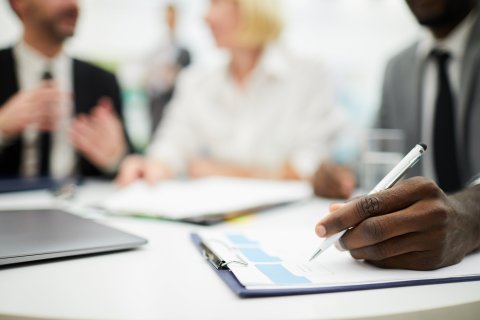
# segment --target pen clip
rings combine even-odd
[[[413,161],[412,162],[409,167],[410,168],[414,167],[420,160],[421,158],[419,157],[417,158]]]
[[[210,240],[201,242],[200,246],[202,250],[202,255],[218,270],[225,270],[229,269],[227,265],[234,263],[239,264],[244,266],[248,266],[248,263],[246,262],[235,252],[236,250],[223,242],[219,240]]]

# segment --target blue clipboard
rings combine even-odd
[[[357,284],[337,286],[322,287],[281,289],[248,289],[240,283],[233,273],[227,268],[219,266],[221,262],[209,253],[204,245],[200,236],[195,233],[191,233],[191,239],[204,258],[207,260],[212,268],[217,274],[230,288],[234,293],[243,298],[264,297],[311,294],[340,292],[389,288],[438,284],[461,282],[474,281],[480,280],[480,275],[437,279],[420,279],[404,281],[383,283],[361,284]]]

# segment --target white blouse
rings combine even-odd
[[[244,89],[235,84],[228,71],[228,63],[224,63],[217,67],[206,69],[194,68],[186,70],[180,77],[175,94],[163,122],[155,134],[154,139],[147,152],[149,157],[162,161],[178,174],[184,174],[189,158],[202,157],[230,164],[258,168],[271,171],[280,169],[283,164],[290,162],[298,174],[304,177],[312,176],[320,162],[330,155],[333,143],[343,123],[343,116],[334,105],[332,85],[323,67],[316,63],[296,58],[283,48],[273,44],[266,49]]]

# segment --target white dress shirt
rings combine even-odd
[[[472,12],[464,21],[453,30],[447,38],[440,40],[435,38],[429,30],[425,30],[425,34],[421,40],[418,49],[418,56],[421,61],[425,61],[425,71],[423,80],[422,109],[422,139],[429,147],[433,148],[433,125],[435,109],[435,105],[438,88],[438,68],[434,59],[429,56],[433,49],[439,49],[448,52],[451,57],[448,64],[448,75],[456,107],[459,101],[461,69],[468,40],[474,25],[476,18],[476,12]],[[436,178],[433,155],[434,151],[425,153],[423,161],[423,168],[424,176],[436,180]]]
[[[51,177],[59,179],[67,177],[73,173],[75,162],[75,152],[69,141],[69,136],[68,132],[73,111],[71,95],[73,84],[73,61],[63,52],[51,59],[47,58],[24,42],[22,40],[14,47],[13,52],[16,63],[16,70],[21,91],[28,90],[32,90],[40,84],[44,72],[48,70],[52,73],[54,81],[61,92],[65,93],[62,97],[60,105],[61,111],[61,115],[57,126],[57,130],[51,134],[52,139],[49,168]],[[24,142],[39,133],[33,128],[28,128],[23,134],[23,138]],[[21,167],[25,167],[25,162],[29,161],[28,157],[28,152],[25,152],[27,143],[24,143],[24,149],[22,163]]]
[[[227,60],[216,67],[205,69],[188,69],[180,77],[174,98],[168,108],[167,115],[156,133],[148,152],[148,156],[162,161],[179,174],[185,173],[188,160],[194,157],[204,157],[230,164],[263,169],[269,172],[277,172],[285,162],[290,162],[299,175],[306,177],[313,175],[321,160],[330,155],[333,142],[343,123],[343,117],[334,106],[333,90],[325,69],[315,63],[298,59],[278,45],[271,45],[266,49],[244,88],[240,88],[231,77]]]

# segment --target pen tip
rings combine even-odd
[[[424,149],[425,152],[427,149],[427,145],[423,143],[418,144]]]
[[[310,262],[316,258],[322,251],[323,250],[319,250],[307,261]]]

